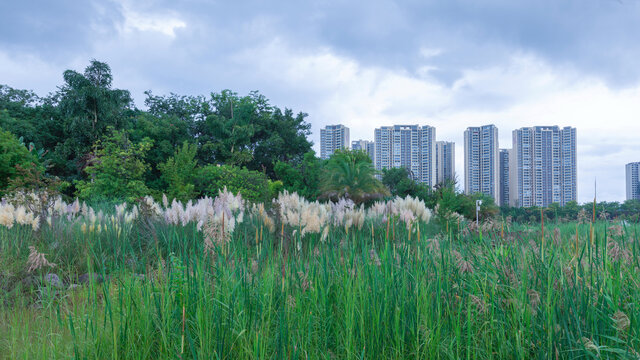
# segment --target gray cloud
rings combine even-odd
[[[202,0],[174,1],[34,1],[0,3],[0,83],[47,93],[62,82],[62,72],[70,68],[81,71],[91,58],[108,62],[114,71],[114,86],[131,90],[138,106],[143,105],[143,90],[152,89],[156,93],[205,94],[227,88],[243,93],[259,89],[275,104],[309,112],[316,143],[320,126],[341,121],[352,127],[352,137],[372,138],[373,126],[403,122],[437,125],[439,138],[458,142],[458,159],[462,159],[462,131],[468,126],[496,122],[505,140],[513,128],[542,124],[572,125],[579,127],[579,140],[589,144],[580,148],[580,200],[584,202],[593,177],[601,178],[611,189],[602,191],[605,197],[622,200],[623,163],[636,160],[640,153],[635,139],[611,132],[601,134],[602,119],[618,126],[640,114],[623,90],[638,88],[640,48],[636,38],[640,31],[640,2],[630,0],[536,1],[516,2],[508,0],[469,1],[456,0],[442,1],[270,1],[214,2]],[[581,111],[605,98],[594,111]]]
[[[117,4],[109,2],[75,1],[71,0],[53,1],[41,1],[27,0],[25,1],[6,1],[0,3],[0,47],[17,52],[25,52],[38,55],[51,61],[61,61],[78,52],[90,48],[99,36],[112,33],[116,24],[122,19]]]

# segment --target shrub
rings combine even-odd
[[[197,195],[194,182],[198,172],[196,156],[197,148],[195,144],[190,144],[185,141],[182,147],[175,152],[174,156],[168,159],[167,162],[160,164],[158,167],[162,174],[162,178],[166,185],[166,192],[169,198],[175,198],[181,201],[185,201],[196,197]]]
[[[96,143],[92,158],[84,171],[88,174],[89,180],[76,181],[77,195],[81,199],[104,200],[124,200],[131,201],[149,194],[149,190],[144,182],[144,174],[150,167],[145,161],[145,155],[152,145],[152,141],[147,138],[136,144],[132,143],[125,132],[111,129],[111,134]]]
[[[271,199],[269,183],[267,176],[263,173],[234,166],[224,165],[209,165],[202,168],[197,174],[195,184],[197,192],[201,195],[214,197],[218,195],[218,191],[226,187],[227,190],[235,194],[240,193],[244,199],[254,202],[265,202]]]
[[[310,151],[305,154],[301,162],[291,162],[277,161],[274,166],[274,171],[277,179],[281,181],[284,189],[292,193],[294,192],[310,200],[315,200],[320,194],[320,179],[325,162],[315,156],[315,151]]]
[[[26,169],[32,167],[33,165],[40,166],[36,155],[31,152],[10,132],[0,129],[0,191],[3,192],[7,187],[10,181],[20,176],[16,166]]]

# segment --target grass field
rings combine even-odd
[[[294,224],[285,212],[268,217],[265,210],[230,206],[208,215],[227,214],[212,227],[195,221],[185,222],[165,216],[153,217],[142,205],[134,212],[105,206],[102,212],[62,210],[36,227],[18,223],[0,228],[0,357],[9,359],[56,358],[119,359],[350,359],[399,358],[419,359],[640,358],[640,225],[611,222],[552,224],[529,226],[497,221],[478,231],[464,221],[440,226],[416,209],[395,212],[381,208],[381,218],[366,213],[359,219],[356,207],[345,212],[339,222],[334,212],[328,214],[320,228],[310,222]]]

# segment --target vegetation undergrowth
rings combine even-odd
[[[442,227],[428,220],[431,214],[410,198],[375,204],[368,210],[345,201],[332,205],[310,203],[286,193],[272,206],[249,206],[239,197],[224,193],[199,204],[157,204],[149,199],[111,211],[95,211],[78,203],[62,206],[37,228],[29,224],[15,208],[12,225],[0,226],[0,358],[86,358],[107,359],[169,358],[228,359],[242,358],[333,359],[406,358],[637,358],[640,345],[640,307],[637,301],[640,277],[638,225],[605,221],[531,226],[489,221],[479,227],[460,219]],[[209,221],[200,223],[197,206],[203,207]],[[0,218],[9,212],[3,207]]]

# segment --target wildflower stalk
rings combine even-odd
[[[374,247],[374,231],[373,222],[371,222],[371,244],[373,250]]]
[[[281,282],[282,286],[280,287],[284,297],[285,289],[285,274],[286,262],[286,258],[283,258],[283,261],[281,271]]]
[[[395,220],[392,225],[392,240],[394,243],[395,245]]]
[[[387,219],[387,223],[386,232],[385,240],[388,241],[389,237],[389,231],[391,218],[390,215]]]
[[[225,229],[225,216],[223,211],[222,213],[222,230],[221,234],[223,243],[223,253],[226,257],[226,248]]]
[[[186,313],[186,307],[183,302],[182,311],[182,328],[181,347],[181,354],[185,353],[184,352],[184,347],[185,333]]]
[[[578,231],[578,224],[576,224],[575,241],[575,249],[576,255],[575,253],[576,259],[578,256],[579,238]]]
[[[281,253],[283,251],[284,235],[284,220],[281,224],[281,244],[280,249]]]

